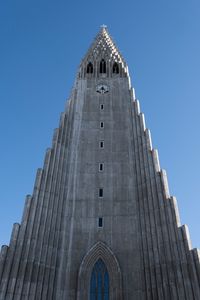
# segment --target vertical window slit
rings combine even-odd
[[[98,220],[98,225],[99,227],[103,227],[103,218],[101,216]]]
[[[99,148],[104,148],[104,141],[100,141],[99,146],[101,147]]]
[[[99,188],[99,197],[101,197],[102,199],[103,195],[103,188]]]
[[[87,72],[88,74],[92,74],[93,72],[93,65],[90,61],[87,66]]]
[[[106,63],[104,59],[102,59],[100,63],[100,73],[106,73]]]
[[[119,74],[119,65],[115,62],[113,65],[113,73],[115,74]]]
[[[104,164],[103,163],[99,163],[99,171],[101,171],[101,173],[104,169]]]

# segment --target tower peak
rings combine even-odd
[[[103,24],[101,26],[102,29],[106,29],[107,27],[107,25]]]
[[[105,67],[107,75],[111,74],[112,71],[108,69],[110,68],[113,69],[113,64],[117,65],[117,73],[123,74],[127,74],[128,73],[127,66],[124,59],[115,44],[108,31],[107,26],[103,24],[102,26],[101,24],[100,30],[97,34],[93,42],[90,47],[81,63],[80,68],[80,73],[85,75],[85,68],[87,71],[87,67],[89,64],[89,69],[92,70],[93,66],[100,64],[101,61],[105,62],[106,66],[109,66],[109,68]],[[99,75],[98,69],[97,72],[93,72],[93,74]],[[101,72],[100,73],[105,73],[103,72],[99,71]]]
[[[117,62],[123,62],[125,63],[123,58],[121,54],[117,48],[113,40],[108,31],[107,26],[103,24],[100,30],[97,34],[84,59],[89,60],[92,58],[94,60],[106,59],[110,61],[113,60]]]

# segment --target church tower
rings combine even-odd
[[[200,300],[200,251],[191,248],[187,226],[180,224],[176,199],[169,194],[166,172],[160,168],[158,154],[152,147],[150,132],[145,125],[144,115],[140,111],[139,104],[131,87],[127,64],[110,37],[106,27],[102,27],[96,38],[81,63],[72,93],[65,110],[61,115],[59,127],[55,130],[52,145],[46,152],[43,168],[38,170],[32,195],[27,196],[21,224],[14,224],[9,246],[2,246],[0,257],[0,300],[179,300]]]

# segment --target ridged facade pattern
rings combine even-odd
[[[88,300],[90,275],[94,264],[100,258],[106,263],[110,279],[110,300],[200,300],[200,253],[198,249],[192,249],[187,226],[180,223],[176,199],[169,194],[166,172],[160,168],[158,153],[152,146],[150,131],[146,128],[144,116],[140,111],[139,102],[135,97],[134,91],[131,87],[126,63],[110,37],[107,29],[102,28],[82,62],[79,69],[77,78],[65,111],[61,115],[59,127],[55,130],[52,145],[46,152],[43,169],[38,169],[32,195],[27,195],[21,224],[14,224],[9,246],[2,246],[0,257],[0,300],[40,299],[45,300]],[[99,70],[103,59],[106,69]],[[98,219],[102,218],[103,226],[99,228]],[[99,197],[99,189],[103,189],[103,196]],[[99,164],[103,164],[103,170],[99,171]],[[103,148],[99,145],[103,141]],[[103,127],[99,126],[102,121]]]

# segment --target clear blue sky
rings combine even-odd
[[[134,0],[112,1],[107,0],[97,1],[36,0],[32,1],[22,0],[7,0],[0,2],[0,104],[0,136],[1,140],[0,155],[0,244],[8,244],[13,222],[20,222],[26,193],[31,195],[37,167],[42,167],[45,149],[50,146],[54,127],[58,126],[59,117],[72,88],[78,66],[81,60],[99,29],[101,24],[106,24],[113,38],[128,64],[133,85],[146,118],[146,123],[152,134],[153,147],[158,149],[162,168],[167,170],[171,194],[177,196],[182,224],[189,224],[193,247],[200,247],[200,117],[200,0]]]

